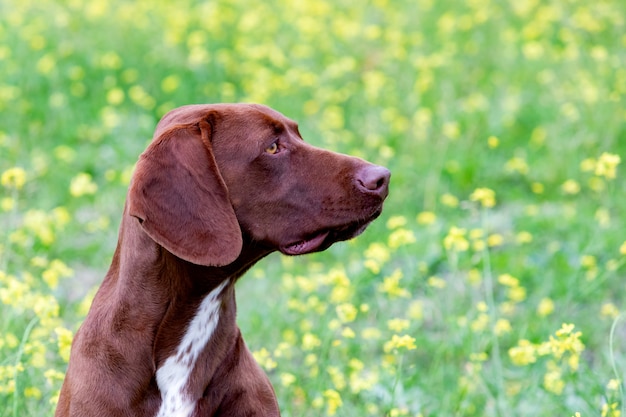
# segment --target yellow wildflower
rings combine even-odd
[[[544,184],[537,182],[533,182],[531,185],[531,191],[536,194],[543,194],[545,190],[545,188]]]
[[[345,338],[354,339],[356,336],[355,332],[349,327],[344,327],[341,332],[341,336]]]
[[[621,384],[621,381],[618,379],[611,379],[607,384],[606,388],[610,391],[616,391],[620,388]]]
[[[332,416],[336,414],[338,408],[339,408],[343,405],[340,393],[332,389],[327,389],[329,390],[324,391],[324,397],[326,400],[327,410],[327,414]]]
[[[12,210],[16,207],[16,200],[10,197],[5,197],[1,199],[0,200],[0,210],[7,212],[11,211]]]
[[[24,389],[24,395],[26,398],[30,398],[39,399],[42,397],[42,393],[40,389],[36,387],[28,387]]]
[[[312,350],[320,346],[321,346],[321,340],[315,335],[311,333],[308,332],[303,335],[302,342],[302,346],[303,350]]]
[[[423,305],[422,301],[418,300],[415,300],[410,303],[408,308],[407,315],[410,319],[415,320],[421,320],[423,317]]]
[[[409,328],[410,323],[409,320],[403,319],[395,318],[387,321],[387,327],[391,330],[398,333],[405,330]]]
[[[480,203],[483,207],[490,208],[496,205],[495,192],[488,188],[477,188],[469,197],[471,201],[476,201]]]
[[[494,326],[494,333],[498,336],[508,333],[512,331],[512,327],[509,321],[509,320],[500,318],[502,319],[497,320]]]
[[[562,393],[565,386],[565,383],[562,378],[562,372],[554,362],[548,362],[548,370],[544,376],[544,382],[543,384],[547,391],[551,392],[559,396]]]
[[[521,244],[525,244],[529,243],[533,241],[533,235],[530,233],[526,231],[520,231],[516,236],[516,242],[521,245]]]
[[[619,314],[619,309],[612,303],[609,302],[602,304],[600,312],[601,316],[606,317],[613,319],[615,319]]]
[[[465,237],[467,232],[466,229],[454,227],[452,227],[450,229],[447,236],[445,236],[443,241],[444,247],[448,250],[453,250],[458,252],[467,251],[469,247],[469,242]]]
[[[397,350],[401,348],[405,348],[407,350],[412,350],[416,349],[415,338],[408,335],[399,336],[396,334],[394,334],[391,340],[385,343],[383,349],[386,354],[394,350]]]
[[[443,279],[439,277],[436,276],[432,276],[428,278],[427,283],[430,287],[441,289],[446,287],[446,281]]]
[[[579,193],[580,191],[580,186],[578,182],[572,179],[569,179],[562,184],[561,188],[563,192],[570,195],[574,195]]]
[[[18,167],[14,167],[4,171],[0,177],[0,182],[4,187],[9,188],[13,188],[19,190],[23,187],[26,181],[26,171],[22,168]]]
[[[500,284],[509,287],[515,287],[519,286],[519,279],[512,276],[513,275],[507,274],[500,274],[497,280]]]
[[[409,297],[409,292],[405,289],[400,287],[400,281],[403,277],[403,273],[400,269],[396,269],[391,275],[384,278],[382,283],[379,286],[379,291],[388,294],[391,298],[400,297]]]
[[[336,312],[339,319],[341,323],[347,323],[351,322],[355,320],[358,312],[358,309],[353,305],[349,303],[344,303],[336,306]]]
[[[504,239],[502,235],[495,233],[490,235],[489,235],[487,239],[487,243],[489,247],[495,247],[500,246],[504,243]]]
[[[361,337],[366,340],[375,340],[380,339],[382,335],[380,330],[378,328],[372,327],[368,327],[364,329],[363,329],[361,333]]]
[[[499,139],[495,136],[491,135],[493,136],[489,136],[487,140],[488,146],[493,149],[499,146]]]
[[[509,349],[508,353],[511,360],[514,364],[520,366],[524,366],[536,362],[537,354],[536,348],[530,341],[523,339],[518,341],[518,345],[514,347]]]
[[[619,417],[621,416],[621,412],[619,408],[619,403],[615,402],[610,404],[607,403],[603,404],[602,408],[601,417]]]
[[[449,207],[454,208],[458,206],[459,205],[459,201],[457,197],[451,194],[447,193],[444,193],[440,198],[441,203],[446,206]]]
[[[280,373],[280,378],[282,386],[287,387],[291,386],[295,381],[296,383],[296,378],[293,374],[284,372],[286,373]]]
[[[420,212],[417,216],[417,223],[421,225],[428,225],[432,224],[436,221],[437,217],[436,217],[435,213],[428,211],[422,211],[424,212]]]
[[[258,364],[267,370],[271,370],[277,367],[277,362],[272,359],[269,351],[265,348],[261,348],[260,350],[253,352],[253,355]]]
[[[614,179],[616,176],[616,169],[618,164],[619,166],[621,159],[619,155],[604,152],[600,157],[597,162],[594,172],[596,176],[602,176],[608,179]]]
[[[538,314],[543,317],[550,315],[554,310],[554,302],[549,298],[543,298],[539,303],[537,310]]]
[[[410,244],[416,242],[416,238],[412,231],[402,228],[398,228],[391,233],[388,238],[388,244],[391,249],[396,249],[401,246]]]
[[[505,169],[507,172],[520,174],[525,176],[529,171],[529,167],[525,159],[518,157],[514,157],[507,161],[505,165]]]
[[[84,195],[88,195],[95,194],[98,188],[96,184],[93,181],[91,175],[85,173],[81,173],[72,179],[70,186],[70,194],[75,197],[79,197]]]
[[[405,226],[407,223],[407,219],[403,216],[393,216],[388,220],[386,225],[388,229],[392,230]]]

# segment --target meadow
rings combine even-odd
[[[626,171],[626,2],[619,0],[375,0],[358,3],[347,0],[214,0],[208,1],[0,0],[0,417],[52,416],[69,356],[69,345],[112,258],[127,187],[136,159],[149,141],[158,119],[171,108],[190,103],[257,102],[271,106],[298,122],[304,139],[318,146],[363,157],[392,170],[391,191],[382,216],[360,237],[319,254],[294,258],[273,254],[258,264],[238,283],[238,321],[249,346],[274,383],[283,417],[300,416],[509,416],[618,417],[625,414],[624,381],[626,374]]]

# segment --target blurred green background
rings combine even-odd
[[[626,367],[626,324],[623,319],[626,248],[623,158],[626,154],[626,3],[619,0],[401,1],[169,1],[0,0],[0,416],[51,416],[68,358],[70,343],[109,264],[116,242],[118,225],[132,168],[164,112],[189,103],[252,102],[267,104],[299,122],[304,139],[318,146],[363,157],[393,171],[391,191],[382,217],[355,241],[339,244],[324,253],[296,259],[272,254],[238,283],[239,322],[248,345],[272,379],[284,416],[619,416],[624,410],[623,378]]]

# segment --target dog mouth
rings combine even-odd
[[[279,251],[284,254],[293,256],[322,251],[326,249],[336,242],[348,240],[360,235],[368,226],[372,221],[380,215],[381,211],[377,211],[369,219],[354,222],[335,228],[324,229],[311,234],[305,238],[286,245],[279,246]]]

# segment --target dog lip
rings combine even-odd
[[[317,232],[310,237],[284,246],[279,247],[281,252],[287,255],[298,255],[313,252],[319,249],[325,241],[331,231],[326,230],[326,231]]]
[[[326,249],[336,242],[348,240],[358,236],[365,231],[369,224],[381,214],[383,208],[379,208],[367,218],[349,223],[343,226],[326,229],[321,230],[311,234],[307,237],[289,244],[280,246],[279,251],[284,254],[293,256],[322,251]]]

